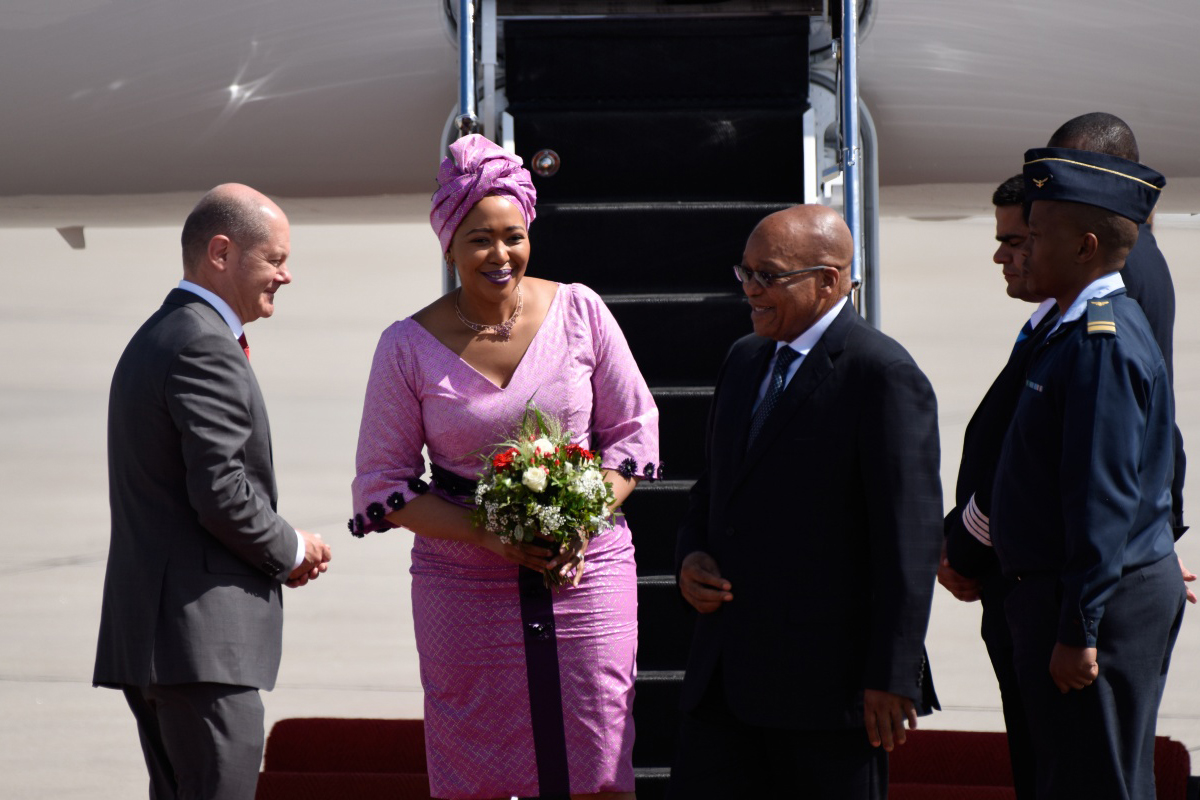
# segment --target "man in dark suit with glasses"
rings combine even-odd
[[[905,740],[905,725],[937,705],[923,645],[940,547],[942,514],[936,403],[931,385],[902,347],[864,322],[848,301],[853,240],[841,217],[827,207],[810,204],[771,214],[756,227],[735,270],[749,303],[755,333],[734,343],[717,382],[707,430],[705,471],[695,486],[678,538],[677,566],[682,596],[700,612],[682,694],[685,715],[669,794],[676,798],[734,797],[876,798],[887,795],[887,752]]]

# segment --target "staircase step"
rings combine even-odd
[[[752,332],[749,309],[740,291],[735,294],[607,295],[603,298],[623,331],[643,375],[655,386],[693,386],[713,383],[729,348],[738,338]]]
[[[638,672],[634,709],[636,736],[633,751],[633,763],[635,768],[670,768],[678,737],[681,713],[679,708],[683,674],[679,672]]]
[[[803,149],[801,145],[803,106],[784,108],[736,109],[714,105],[694,110],[514,111],[516,153],[533,166],[535,153],[547,148],[556,151],[561,162],[557,173],[547,177],[534,174],[539,203],[671,201],[705,201],[799,203],[803,198]],[[590,244],[611,249],[611,242],[602,239]],[[630,251],[625,258],[636,258],[640,255]]]
[[[664,480],[652,483],[642,482],[624,503],[622,509],[626,515],[636,551],[637,570],[639,575],[674,575],[674,558],[677,530],[688,507],[688,492],[692,485],[691,481]],[[671,469],[669,460],[666,468]]]
[[[745,243],[755,225],[768,214],[788,207],[790,203],[695,202],[629,203],[540,203],[531,232],[532,254],[531,275],[565,283],[582,282],[602,294],[626,291],[653,292],[725,292],[738,289],[731,266],[741,263]],[[541,258],[542,253],[567,254],[571,257]],[[619,250],[613,246],[596,246],[606,242],[619,242]]]
[[[672,576],[664,580],[649,580],[639,577],[638,588],[638,612],[639,632],[637,665],[639,670],[681,670],[685,667],[695,623],[695,611],[683,600]]]
[[[666,797],[670,776],[670,768],[635,768],[635,789],[637,800],[662,800]]]
[[[670,104],[699,106],[732,105],[804,104],[807,95],[808,21],[803,15],[763,17],[725,17],[689,19],[509,20],[504,25],[506,94],[512,112],[529,108],[566,108],[643,105],[658,109]]]
[[[733,14],[759,16],[802,13],[813,16],[825,14],[827,0],[699,0],[567,0],[498,0],[497,15],[503,19],[522,17],[597,17],[630,15],[634,14],[691,18],[699,16],[726,18]]]

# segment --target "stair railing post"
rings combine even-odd
[[[459,138],[479,131],[479,121],[476,111],[474,17],[474,0],[459,0],[458,9],[459,77],[459,99],[458,116],[454,118],[453,126],[457,132],[456,136],[450,133],[448,119],[443,146],[449,143],[450,137]],[[442,272],[442,284],[443,292],[451,291],[458,286],[457,274],[451,268]],[[444,149],[439,157],[444,154]]]
[[[865,296],[860,298],[859,310],[867,322],[877,328],[881,327],[880,301],[881,297],[879,229],[879,187],[878,142],[874,122],[869,109],[864,103],[859,103],[861,140],[863,144],[862,171],[862,203],[863,211],[862,224],[863,244],[861,248],[863,259],[863,289]]]
[[[862,209],[859,136],[859,111],[857,63],[857,0],[842,0],[842,41],[840,67],[842,75],[841,85],[842,135],[842,151],[844,180],[843,191],[845,220],[853,237],[855,248],[851,271],[853,286],[860,286],[863,278],[862,249]]]
[[[500,126],[497,121],[496,75],[498,63],[497,53],[498,49],[497,44],[498,33],[496,0],[480,0],[480,39],[479,44],[482,87],[482,99],[480,109],[479,131],[493,141],[503,146],[500,133]]]
[[[459,36],[459,115],[456,121],[460,137],[477,132],[479,127],[479,122],[476,113],[474,20],[475,15],[474,0],[459,0],[458,30]]]

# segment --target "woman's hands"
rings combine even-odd
[[[582,576],[584,560],[584,554],[588,546],[589,538],[581,535],[573,539],[559,548],[559,553],[547,564],[547,571],[556,572],[559,579],[563,582],[570,581],[577,586]],[[573,579],[569,578],[573,572]]]
[[[554,556],[553,552],[545,547],[531,542],[519,542],[505,543],[499,535],[486,531],[480,531],[480,538],[479,545],[509,561],[533,570],[542,571],[547,569]]]
[[[574,569],[578,577],[587,546],[587,540],[580,539],[558,551],[550,537],[540,537],[541,542],[522,542],[504,543],[499,536],[473,524],[468,510],[447,501],[430,492],[412,499],[401,509],[390,512],[386,518],[393,525],[406,528],[429,538],[466,542],[482,547],[511,562],[540,572],[555,571],[564,579]]]
[[[556,552],[555,541],[549,537],[538,534],[539,542],[520,542],[506,543],[496,534],[481,530],[479,545],[509,561],[539,572],[556,572],[564,578],[582,565],[587,545],[587,540],[577,539],[561,548],[561,552]]]

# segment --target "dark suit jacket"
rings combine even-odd
[[[1173,376],[1173,329],[1175,318],[1175,294],[1170,271],[1149,224],[1140,224],[1138,239],[1126,258],[1126,262],[1121,274],[1128,296],[1137,301],[1150,325],[1152,332],[1165,360],[1169,375]]]
[[[275,512],[276,496],[266,409],[248,360],[218,312],[198,296],[177,288],[133,337],[117,365],[110,390],[108,430],[111,536],[94,679],[96,685],[136,685],[211,682],[270,689],[274,686],[281,650],[282,610],[281,585],[296,557],[296,532]]]
[[[1129,253],[1121,274],[1128,296],[1137,301],[1142,309],[1164,358],[1169,376],[1173,380],[1173,329],[1175,317],[1175,294],[1170,271],[1149,225],[1143,223],[1139,228],[1139,238]],[[1172,512],[1176,539],[1185,531],[1183,512],[1183,489],[1186,470],[1186,459],[1181,432],[1176,424],[1174,431],[1174,474],[1172,484]]]
[[[732,586],[733,600],[711,614],[699,614],[683,690],[684,709],[696,708],[719,664],[729,707],[744,722],[760,726],[820,730],[863,726],[862,689],[881,689],[909,697],[925,708],[936,704],[923,647],[941,541],[942,516],[936,401],[930,384],[903,347],[865,323],[848,302],[800,367],[752,448],[746,449],[751,407],[776,343],[752,335],[735,342],[719,375],[708,426],[706,469],[692,491],[689,511],[678,535],[677,568],[693,550],[711,554]]]
[[[999,563],[993,547],[982,544],[971,535],[963,523],[963,512],[972,496],[976,496],[976,504],[983,515],[990,516],[992,487],[1003,441],[1013,417],[1019,395],[1025,388],[1026,375],[1033,353],[1059,319],[1058,307],[1052,307],[1029,336],[1015,344],[1008,361],[986,393],[966,427],[955,496],[956,506],[944,520],[947,554],[951,567],[964,576],[972,578],[999,576]]]

